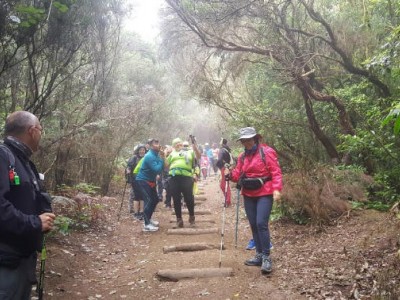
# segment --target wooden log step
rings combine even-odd
[[[216,223],[216,221],[212,219],[202,219],[196,218],[195,222],[198,223]],[[176,219],[172,220],[168,221],[171,223],[176,223]]]
[[[155,274],[159,280],[172,281],[178,281],[182,279],[206,278],[217,277],[229,277],[233,276],[233,268],[202,268],[200,269],[182,269],[178,270],[170,269],[160,270]]]
[[[204,234],[217,233],[219,232],[218,228],[178,228],[174,229],[169,229],[167,230],[167,234],[172,235],[197,235]]]
[[[195,195],[194,198],[195,202],[196,200],[199,201],[203,201],[207,200],[207,197],[203,196],[199,196]]]
[[[195,210],[195,215],[210,215],[211,213],[211,211],[207,210]],[[189,214],[188,210],[184,210],[183,209],[182,214],[186,215]],[[175,215],[175,213],[173,210],[172,215]]]
[[[220,249],[220,244],[214,244],[202,243],[198,242],[200,243],[189,243],[177,245],[168,246],[164,246],[163,249],[163,253],[177,252],[181,251],[185,252],[194,251],[198,251],[216,249]]]
[[[203,195],[206,193],[204,191],[200,190],[195,194],[198,195]]]

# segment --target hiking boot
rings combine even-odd
[[[246,250],[252,250],[256,249],[256,247],[254,239],[251,239],[251,241],[250,239],[246,248]]]
[[[184,226],[182,218],[177,218],[177,220],[176,225],[172,228],[183,228]]]
[[[195,227],[195,216],[189,216],[189,221],[190,227]]]
[[[256,253],[256,255],[252,258],[249,259],[245,261],[245,265],[250,266],[262,266],[263,259],[262,258],[262,254],[260,253]]]
[[[146,225],[145,224],[142,230],[144,232],[154,232],[159,230],[159,228],[155,226],[150,223]]]
[[[133,213],[133,218],[136,220],[140,220],[140,214],[138,213]]]
[[[156,227],[159,227],[159,222],[155,220],[151,219],[150,220],[150,224],[151,224]]]
[[[263,255],[262,258],[261,273],[264,274],[268,274],[272,272],[272,261],[269,255]]]
[[[138,218],[138,220],[142,220],[140,221],[144,220],[144,213],[143,212],[139,212],[138,214],[137,212]]]

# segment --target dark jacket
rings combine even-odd
[[[15,171],[20,180],[20,184],[16,185],[10,181],[9,175],[10,167],[9,169],[10,160],[8,152],[0,148],[0,252],[9,252],[26,257],[30,255],[36,251],[40,251],[43,236],[41,220],[38,215],[43,212],[43,200],[39,190],[41,190],[39,177],[36,168],[29,158],[32,152],[26,145],[11,137],[7,137],[3,142],[11,151],[15,159]]]
[[[220,169],[226,165],[224,164],[231,164],[231,154],[230,156],[231,149],[226,145],[222,145],[219,152],[219,156],[216,164],[219,169]]]
[[[135,175],[133,172],[137,164],[140,159],[139,155],[136,155],[136,154],[130,158],[127,162],[126,173],[126,178],[128,183],[133,183],[134,179],[135,179]]]

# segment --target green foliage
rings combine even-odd
[[[69,9],[68,6],[58,1],[54,1],[53,4],[53,6],[59,10],[60,12],[64,13],[68,12]]]
[[[270,220],[272,221],[276,221],[282,219],[284,217],[284,213],[282,207],[282,203],[278,204],[275,203],[273,207],[272,211],[270,215]]]
[[[382,125],[385,126],[393,123],[393,131],[395,135],[399,135],[400,131],[400,104],[397,104],[391,109],[389,113],[382,122]]]
[[[100,187],[92,185],[93,184],[83,183],[79,183],[73,187],[74,189],[83,193],[91,195],[95,195],[99,193]]]
[[[284,217],[295,222],[296,224],[303,225],[310,223],[313,220],[307,214],[304,210],[300,209],[282,201],[280,205],[279,211],[279,215],[278,213],[279,218],[283,218]]]
[[[380,211],[387,211],[390,209],[390,205],[377,201],[373,201],[363,202],[352,201],[351,204],[352,205],[352,209],[356,210],[361,209],[372,209]]]
[[[371,196],[370,197],[374,199],[378,202],[389,205],[389,206],[397,201],[400,197],[400,186],[399,182],[400,174],[400,167],[395,166],[390,170],[381,171],[374,176],[376,183],[373,188],[370,192]]]
[[[73,186],[68,186],[64,184],[59,185],[56,190],[58,194],[65,195],[70,197],[78,192],[82,192],[82,193],[91,195],[95,195],[99,193],[100,187],[91,184],[85,183],[80,183]]]
[[[43,9],[25,5],[19,4],[21,5],[17,5],[15,9],[19,13],[21,17],[21,21],[20,26],[23,27],[30,27],[36,25],[43,20],[44,20],[45,16],[45,10]]]
[[[71,230],[71,226],[76,223],[74,220],[68,217],[61,215],[59,216],[57,216],[54,223],[55,227],[55,231],[60,233],[63,235],[67,235],[69,234]]]

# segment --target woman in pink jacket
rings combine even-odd
[[[264,274],[272,272],[272,262],[270,256],[270,246],[269,219],[274,200],[279,201],[281,196],[282,184],[282,176],[276,153],[273,149],[265,144],[261,144],[261,135],[257,133],[253,127],[240,128],[240,141],[244,147],[244,152],[239,155],[236,166],[229,174],[227,170],[226,178],[238,183],[239,181],[244,199],[244,206],[251,227],[252,233],[256,246],[256,256],[245,261],[245,264],[251,266],[261,266],[261,272]]]

